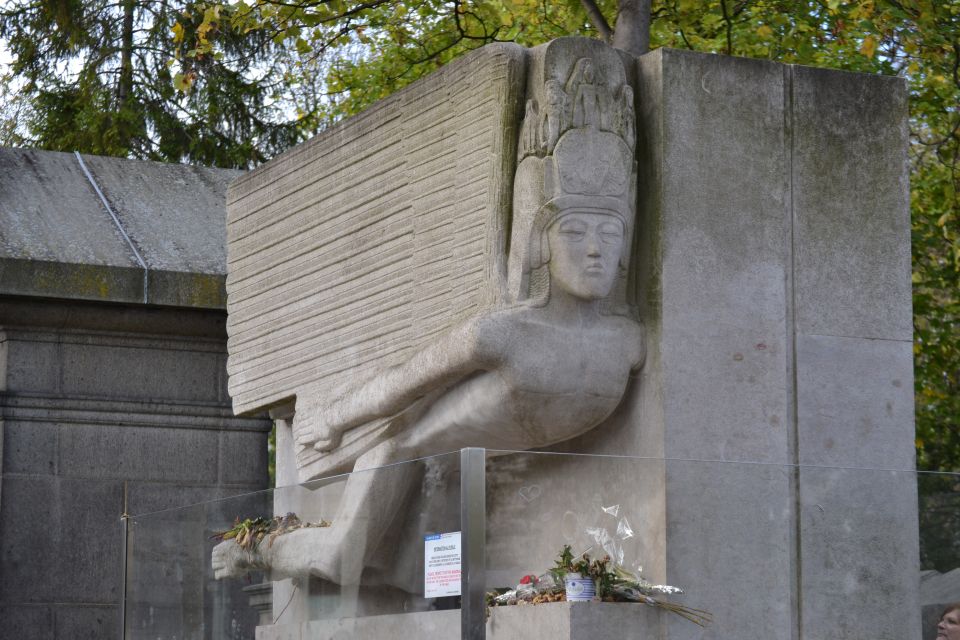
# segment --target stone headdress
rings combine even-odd
[[[508,268],[508,290],[511,301],[520,301],[545,296],[549,277],[547,271],[546,229],[566,212],[597,212],[615,216],[623,222],[625,243],[621,256],[621,273],[611,295],[617,307],[624,303],[625,279],[635,215],[635,116],[633,91],[626,79],[623,60],[616,51],[605,46],[584,47],[583,57],[552,60],[548,44],[534,62],[518,147],[518,166],[515,174],[511,244]]]

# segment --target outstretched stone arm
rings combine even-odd
[[[335,563],[339,556],[326,542],[325,536],[329,536],[328,530],[308,528],[285,533],[274,540],[266,539],[248,549],[243,549],[233,540],[226,540],[213,548],[211,564],[215,579],[238,578],[251,571],[269,571],[269,579],[273,581],[313,574],[329,579],[340,578]]]
[[[343,432],[378,419],[392,416],[410,407],[416,400],[433,391],[449,387],[476,371],[493,369],[501,359],[501,350],[496,340],[495,319],[481,316],[468,320],[424,347],[405,362],[385,370],[359,384],[343,385],[333,393],[333,399],[321,404],[316,425],[298,437],[297,442],[303,446],[311,446],[320,451],[327,451],[337,447]]]

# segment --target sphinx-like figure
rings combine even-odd
[[[343,387],[321,407],[314,426],[297,434],[298,445],[322,451],[334,451],[346,431],[382,418],[391,422],[385,438],[357,458],[355,472],[374,469],[389,463],[469,447],[505,450],[522,450],[548,446],[579,436],[604,421],[620,404],[631,376],[645,361],[643,326],[629,313],[622,292],[634,224],[635,196],[634,132],[632,94],[621,66],[611,78],[601,78],[592,59],[582,58],[543,81],[540,101],[531,96],[520,135],[508,284],[513,302],[468,319],[400,364],[357,384]],[[409,488],[402,472],[354,473],[348,480],[332,527],[296,530],[248,552],[229,540],[214,548],[213,564],[217,578],[241,575],[251,568],[270,569],[272,580],[309,574],[342,584],[359,579],[362,563],[345,560],[343,550],[360,539],[371,553],[403,505]],[[536,105],[545,105],[542,118]]]

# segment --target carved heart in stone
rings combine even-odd
[[[538,498],[542,495],[542,489],[538,484],[519,488],[519,494],[525,501],[530,502]]]

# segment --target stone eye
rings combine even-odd
[[[586,230],[583,226],[574,224],[562,224],[558,230],[561,235],[570,240],[580,240],[585,236]]]
[[[622,234],[619,228],[611,225],[610,226],[604,225],[599,230],[602,241],[609,244],[621,242]]]
[[[601,237],[603,242],[611,244],[619,242],[621,238],[620,234],[611,232],[601,232]]]

